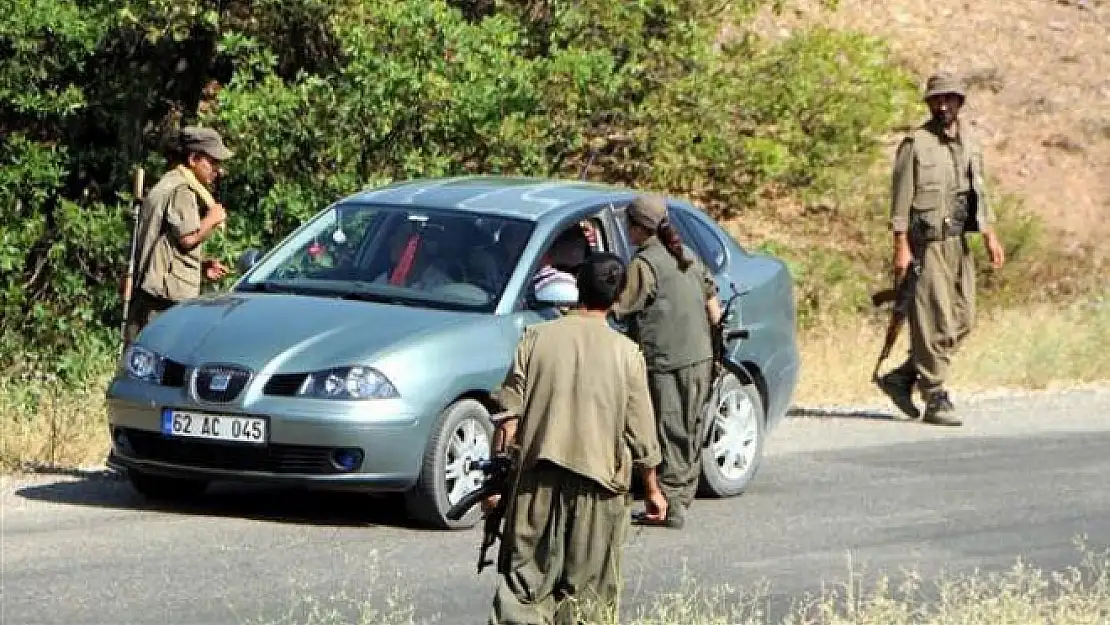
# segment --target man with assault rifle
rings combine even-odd
[[[666,519],[667,505],[655,473],[661,458],[644,358],[636,344],[609,326],[606,315],[626,284],[626,267],[618,256],[604,253],[591,255],[577,270],[579,305],[565,316],[526,328],[506,377],[494,396],[507,417],[499,422],[494,439],[494,459],[511,459],[511,468],[504,473],[504,503],[494,494],[483,502],[487,512],[503,505],[504,527],[497,564],[501,577],[488,621],[491,625],[567,623],[615,617],[621,588],[621,557],[626,530],[630,525],[632,469],[637,467],[645,485],[647,512],[654,519]]]

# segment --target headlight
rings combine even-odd
[[[397,390],[384,375],[372,368],[360,366],[349,366],[313,373],[307,376],[297,395],[301,397],[310,397],[332,399],[385,399],[399,397]]]
[[[157,382],[161,381],[164,368],[164,358],[155,352],[138,345],[132,344],[125,352],[122,365],[124,372],[134,379],[151,382]]]

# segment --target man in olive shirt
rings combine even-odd
[[[135,340],[141,330],[159,314],[179,302],[199,296],[202,279],[217,280],[226,275],[227,269],[219,261],[202,259],[201,246],[226,219],[225,209],[218,204],[208,207],[207,213],[201,218],[197,192],[191,186],[199,183],[210,188],[218,177],[222,163],[232,156],[218,132],[210,128],[186,127],[181,131],[179,145],[180,159],[145,196],[136,227],[136,289],[129,309],[125,339],[128,344]]]
[[[721,308],[714,279],[697,257],[681,240],[669,220],[665,198],[657,193],[637,197],[627,208],[628,232],[638,248],[630,264],[627,285],[612,308],[616,318],[630,318],[630,334],[644,351],[663,459],[659,471],[662,489],[669,503],[669,515],[661,524],[678,530],[685,525],[687,511],[695,499],[700,473],[705,405],[709,394],[713,374],[711,326],[720,322]]]
[[[488,622],[492,625],[536,625],[612,617],[619,603],[621,555],[630,512],[632,468],[638,468],[645,483],[647,510],[655,518],[665,518],[667,503],[659,489],[654,470],[660,459],[644,360],[635,343],[609,327],[605,316],[626,281],[623,261],[610,254],[595,254],[576,271],[580,304],[566,316],[526,328],[504,382],[494,395],[510,417],[499,424],[494,443],[495,453],[509,453],[517,466],[509,496],[498,565],[501,576]]]
[[[924,98],[933,117],[904,139],[898,148],[893,169],[891,223],[894,236],[894,267],[896,281],[911,277],[906,302],[911,347],[907,361],[880,379],[879,386],[902,411],[915,418],[920,414],[912,399],[915,384],[926,403],[922,421],[939,425],[961,426],[945,385],[953,358],[973,327],[975,312],[975,267],[966,234],[979,231],[983,236],[993,267],[1001,268],[1005,254],[992,227],[993,217],[987,201],[982,145],[959,114],[966,97],[964,87],[956,77],[942,72],[929,78]]]

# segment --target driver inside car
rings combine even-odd
[[[426,289],[432,289],[452,281],[449,275],[433,260],[438,256],[440,261],[444,261],[440,246],[431,232],[438,229],[421,228],[411,221],[407,221],[394,231],[389,239],[389,269],[384,271],[374,278],[373,283],[386,283],[396,286],[407,286]]]

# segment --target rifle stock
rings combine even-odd
[[[498,455],[486,460],[475,461],[471,465],[471,469],[477,469],[487,476],[482,486],[467,494],[448,510],[447,517],[452,520],[459,521],[475,504],[492,495],[501,495],[494,509],[485,514],[483,536],[478,559],[477,570],[479,575],[492,561],[487,559],[486,554],[495,541],[501,539],[501,527],[507,504],[510,476],[513,464],[510,456]]]
[[[138,218],[144,198],[144,184],[145,170],[140,167],[135,170],[133,181],[133,196],[131,212],[132,224],[127,269],[121,288],[122,309],[121,336],[126,346],[127,340],[127,326],[133,289]]]

